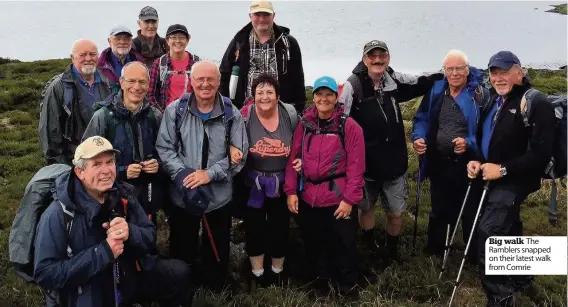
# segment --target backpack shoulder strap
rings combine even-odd
[[[295,109],[293,105],[286,103],[282,103],[282,104],[286,110],[290,119],[292,130],[295,131],[299,121],[297,110]]]
[[[351,85],[352,86],[355,97],[359,101],[363,99],[363,91],[361,82],[358,76],[354,74],[352,74],[347,80]]]
[[[535,89],[531,88],[530,87],[523,95],[521,100],[520,109],[523,120],[525,127],[529,127],[530,125],[529,121],[531,108],[532,108],[532,103],[534,99],[534,97],[539,91]]]
[[[167,58],[167,53],[159,57],[159,72],[160,80],[162,87],[163,88],[168,71]]]
[[[200,57],[194,54],[192,55],[193,59],[193,62],[196,63],[196,62],[200,61]]]
[[[58,200],[59,203],[62,209],[64,221],[65,228],[68,235],[69,236],[70,235],[74,217],[74,213],[73,210],[68,209],[62,202]],[[69,244],[67,246],[67,255],[70,259],[73,255],[72,250]]]
[[[141,41],[138,37],[133,39],[133,43],[135,47],[135,50],[140,53],[141,53],[142,50]]]
[[[221,95],[223,101],[224,111],[224,119],[223,119],[225,123],[225,134],[226,152],[230,162],[230,137],[232,126],[233,111],[233,107],[231,99],[227,97]]]
[[[338,133],[344,150],[346,149],[345,142],[345,124],[348,117],[348,115],[342,112],[339,121],[339,126]]]
[[[183,117],[187,111],[188,103],[189,103],[190,95],[189,93],[184,93],[180,98],[177,107],[175,117],[175,130],[177,138],[177,146],[179,146],[183,151],[183,147],[181,137],[181,129],[182,121]]]

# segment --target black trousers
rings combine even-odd
[[[305,244],[308,261],[308,267],[313,275],[323,279],[331,279],[336,281],[342,289],[347,290],[355,285],[357,280],[356,241],[357,229],[358,225],[357,218],[357,207],[354,206],[350,215],[350,219],[336,219],[334,213],[337,209],[339,205],[327,207],[318,207],[314,208],[303,201],[300,201],[298,216],[298,221],[304,235]]]
[[[220,261],[216,260],[205,225],[203,225],[201,237],[201,244],[199,244],[199,232],[202,220],[202,216],[191,215],[183,209],[178,207],[172,208],[172,213],[170,217],[170,256],[174,258],[182,260],[189,264],[196,276],[196,281],[204,285],[212,288],[219,289],[223,287],[227,277],[228,269],[229,249],[231,218],[229,208],[225,206],[205,214],[208,223],[213,237]],[[201,265],[197,266],[197,259],[198,251],[200,251],[201,259]]]
[[[438,253],[442,253],[445,247],[445,242],[448,223],[450,226],[450,238],[454,229],[468,186],[469,180],[467,176],[467,162],[465,160],[457,160],[440,158],[432,163],[430,168],[431,190],[431,205],[432,207],[429,218],[428,231],[428,248],[432,251]],[[478,181],[474,181],[462,215],[462,228],[464,244],[467,244],[472,228],[473,223],[478,205],[480,192],[482,183]],[[468,254],[470,259],[475,259],[477,252],[477,246],[474,233]]]
[[[251,257],[263,255],[267,252],[272,258],[280,258],[286,255],[288,240],[290,217],[290,213],[287,207],[286,198],[286,194],[282,193],[279,198],[266,198],[262,208],[258,208],[247,207],[247,213],[245,216],[245,237],[247,254]]]
[[[481,283],[488,300],[488,306],[506,306],[507,301],[512,299],[513,293],[525,284],[533,278],[529,276],[512,275],[510,276],[500,275],[485,275],[485,244],[487,239],[492,236],[521,236],[523,227],[520,218],[520,205],[525,200],[529,193],[520,188],[510,184],[502,185],[490,186],[487,194],[483,212],[480,218],[479,225],[477,229],[478,237],[479,264]]]
[[[168,259],[158,258],[151,270],[138,273],[136,281],[136,289],[131,301],[124,305],[128,306],[136,302],[157,302],[163,307],[170,306],[174,307],[183,306],[191,306],[193,293],[192,284],[190,280],[190,270],[185,262],[175,259]]]

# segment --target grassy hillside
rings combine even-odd
[[[31,62],[12,62],[0,59],[0,200],[0,300],[0,306],[40,306],[42,301],[38,288],[27,284],[15,276],[8,263],[7,246],[9,230],[27,182],[43,164],[37,134],[39,96],[44,85],[49,78],[63,70],[69,60],[55,60]],[[453,255],[449,271],[442,280],[436,279],[440,264],[439,258],[423,256],[420,251],[426,240],[426,231],[429,206],[428,182],[420,188],[422,193],[419,222],[418,254],[410,258],[412,235],[412,220],[406,215],[402,243],[402,254],[408,256],[408,261],[401,265],[395,265],[386,268],[379,259],[370,259],[362,246],[358,251],[361,271],[364,275],[360,299],[354,302],[333,295],[318,298],[294,277],[289,287],[264,289],[252,294],[241,292],[233,295],[226,293],[213,295],[202,291],[198,292],[200,301],[211,306],[417,306],[437,306],[446,305],[452,290],[463,246]],[[531,195],[523,206],[522,214],[526,235],[566,235],[566,189],[561,189],[559,197],[559,227],[548,226],[546,204],[551,183],[545,182],[541,190]],[[565,276],[537,276],[534,288],[520,296],[520,306],[566,306],[567,285]],[[458,292],[455,306],[484,306],[485,299],[474,267],[466,266]],[[566,72],[531,71],[530,73],[535,86],[547,93],[566,92]],[[292,226],[291,241],[291,253],[288,257],[288,270],[296,274],[301,270],[302,244],[297,227]],[[414,188],[417,171],[417,158],[412,152],[409,156],[410,165],[409,178],[411,183],[409,209],[414,205]],[[405,104],[403,114],[408,133],[410,129],[410,121],[420,101],[416,100]],[[159,230],[160,248],[165,251],[166,229]],[[384,229],[384,214],[378,209],[379,229]],[[239,268],[233,268],[237,277]],[[235,238],[236,243],[243,241]]]

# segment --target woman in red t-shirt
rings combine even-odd
[[[166,54],[155,60],[151,70],[150,79],[150,85],[147,97],[151,104],[162,112],[172,102],[180,97],[185,93],[191,93],[191,87],[190,72],[192,65],[200,59],[186,50],[191,37],[186,27],[180,24],[174,24],[167,29],[166,40],[169,47],[169,53]]]

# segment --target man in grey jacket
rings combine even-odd
[[[95,102],[104,100],[110,93],[110,87],[107,79],[97,71],[98,51],[94,42],[86,39],[80,39],[75,42],[72,47],[71,59],[72,63],[63,73],[54,77],[46,84],[40,105],[40,121],[38,129],[42,152],[48,164],[58,163],[71,165],[75,149],[81,142],[82,136],[93,114],[92,107]]]
[[[188,96],[183,96],[169,105],[164,114],[156,143],[156,148],[166,170],[174,182],[170,193],[174,203],[170,220],[170,252],[171,256],[185,261],[197,270],[197,281],[201,281],[204,285],[216,290],[222,289],[227,275],[231,218],[227,204],[231,201],[232,189],[232,178],[245,163],[248,143],[243,119],[238,109],[218,93],[220,81],[220,73],[215,63],[208,61],[201,61],[194,65],[191,72],[191,82],[194,92]],[[198,234],[202,217],[204,221],[204,230],[202,234],[201,264],[199,268],[195,267],[196,253],[198,246]],[[240,163],[231,165],[228,154],[230,144],[244,154]],[[197,200],[187,195],[196,195],[205,189],[209,191],[206,197],[201,197]],[[206,228],[209,228],[215,244],[211,245]]]

